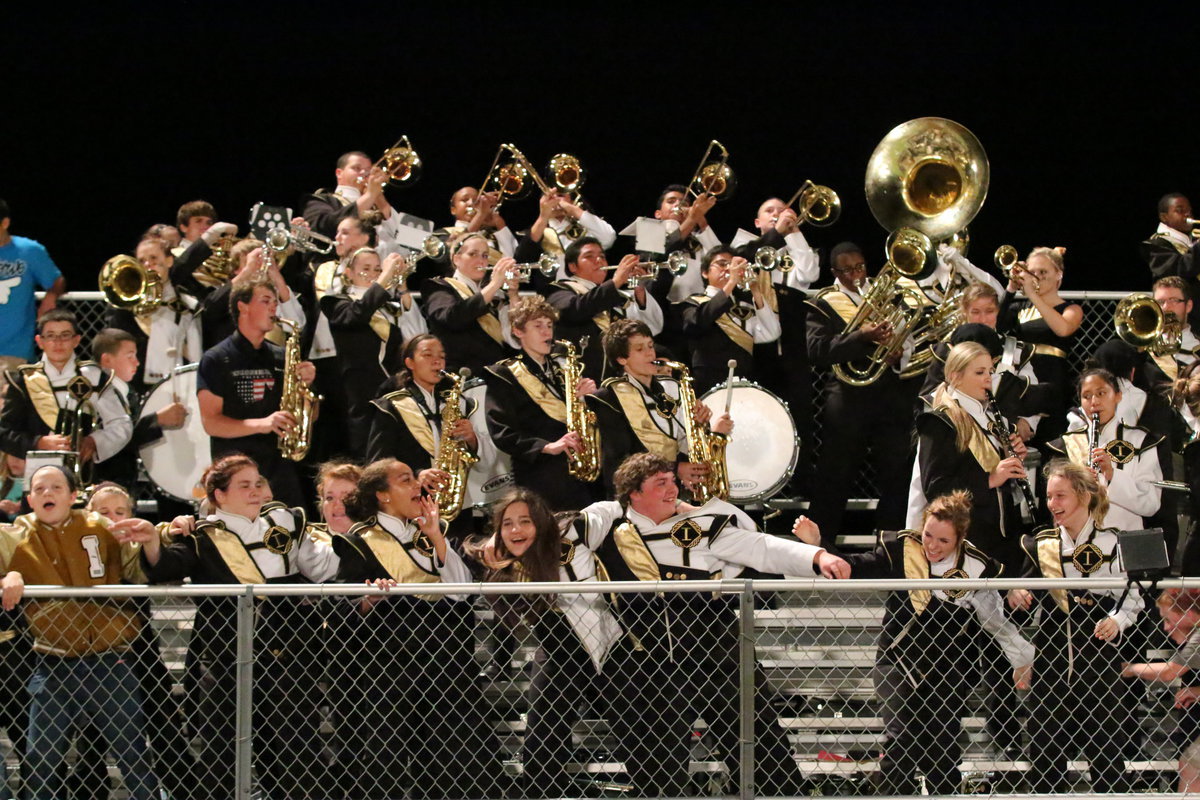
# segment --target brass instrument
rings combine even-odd
[[[197,281],[206,287],[217,287],[229,282],[235,269],[231,255],[232,248],[241,240],[233,236],[224,236],[217,239],[211,246],[211,255],[203,261],[193,274]]]
[[[335,241],[306,227],[292,224],[287,227],[276,227],[269,230],[266,234],[265,242],[270,249],[276,253],[282,253],[290,249],[327,255],[335,249]]]
[[[1169,355],[1178,351],[1181,345],[1182,323],[1174,313],[1165,313],[1151,295],[1144,293],[1133,293],[1122,299],[1114,312],[1113,323],[1116,336],[1140,351],[1147,351],[1154,355]]]
[[[909,378],[925,373],[933,360],[933,345],[942,342],[949,342],[954,331],[965,322],[965,315],[962,308],[962,303],[965,287],[960,287],[947,293],[931,314],[924,318],[913,334],[913,351],[908,363],[900,372],[901,378]]]
[[[728,165],[728,151],[720,142],[714,139],[709,144],[694,174],[688,184],[687,195],[694,199],[704,192],[719,200],[729,199],[736,187],[736,176]],[[720,153],[716,159],[710,161],[709,157],[715,147]]]
[[[312,430],[322,397],[316,394],[299,377],[301,327],[295,321],[277,317],[276,322],[283,328],[286,337],[282,392],[280,410],[291,414],[296,424],[279,435],[279,449],[285,458],[298,462],[305,457],[312,443]]]
[[[411,185],[419,179],[422,171],[422,163],[418,154],[412,147],[406,134],[391,147],[387,149],[375,163],[372,168],[382,168],[388,177],[384,185]]]
[[[866,198],[874,216],[890,234],[886,243],[887,262],[863,297],[863,302],[846,328],[847,333],[869,324],[890,326],[890,337],[878,345],[866,363],[856,362],[834,365],[834,374],[845,383],[861,387],[877,381],[902,349],[905,341],[923,322],[924,294],[902,283],[903,279],[919,280],[931,274],[937,265],[936,240],[949,238],[966,228],[986,200],[990,169],[983,148],[968,129],[950,120],[930,117],[911,120],[892,129],[876,147],[867,165],[865,184]]]
[[[701,505],[714,497],[724,500],[729,498],[729,480],[725,454],[729,439],[724,435],[711,431],[707,425],[701,427],[695,423],[694,416],[698,401],[695,394],[692,377],[687,366],[679,362],[659,359],[653,362],[655,366],[666,367],[676,374],[679,385],[680,412],[684,422],[689,449],[688,460],[693,463],[707,464],[710,469],[707,478],[702,482],[698,482],[692,491],[694,500]]]
[[[462,417],[460,406],[464,383],[471,372],[464,367],[457,376],[442,370],[442,375],[452,382],[452,387],[443,393],[443,405],[441,411],[441,432],[434,467],[448,474],[449,481],[434,492],[434,499],[438,507],[440,517],[448,522],[454,520],[463,508],[469,471],[479,458],[471,452],[466,443],[449,435],[452,429]]]
[[[1193,239],[1200,239],[1200,220],[1189,218],[1187,218],[1186,223],[1191,226],[1191,235]]]
[[[162,304],[163,283],[158,273],[146,267],[133,257],[122,254],[108,259],[103,266],[99,275],[99,288],[108,304],[116,308],[131,311],[135,316],[151,313]]]
[[[1026,273],[1026,263],[1020,260],[1018,252],[1014,246],[1006,244],[998,247],[994,254],[994,263],[1008,281],[1020,286],[1022,273]],[[1033,280],[1035,292],[1040,292],[1040,283],[1036,276],[1030,275]]]
[[[840,199],[836,192],[829,187],[816,184],[810,180],[806,180],[787,203],[788,207],[796,207],[797,225],[807,222],[816,227],[825,227],[833,224],[840,217],[841,209]]]
[[[505,280],[501,288],[506,292],[515,287],[509,283],[515,277],[518,283],[529,280],[534,270],[548,277],[555,274],[558,269],[558,261],[554,256],[548,253],[543,253],[537,262],[527,263],[517,263],[507,268]]]
[[[499,148],[479,191],[483,193],[494,191],[500,195],[494,210],[498,210],[505,200],[519,200],[529,195],[535,185],[544,193],[555,193],[520,150],[512,143],[502,143]],[[501,164],[501,159],[507,150],[512,159]]]
[[[576,396],[576,388],[581,378],[583,370],[581,352],[586,349],[588,337],[581,338],[578,350],[572,342],[558,339],[556,343],[565,349],[565,357],[562,369],[564,394],[566,409],[566,422],[568,431],[578,434],[581,444],[579,449],[568,453],[568,473],[579,481],[590,482],[598,479],[601,465],[600,436],[595,413],[587,408],[582,399]]]
[[[669,253],[665,261],[637,262],[634,266],[643,270],[648,274],[642,275],[631,275],[626,282],[626,289],[636,289],[639,282],[652,279],[659,270],[667,269],[676,277],[683,275],[688,270],[688,256],[682,249]],[[615,271],[620,265],[609,265],[602,268],[606,271]]]
[[[389,291],[394,291],[415,272],[417,263],[424,258],[441,258],[446,251],[446,242],[440,237],[432,234],[423,239],[421,251],[405,257],[403,266],[394,273],[392,279],[385,288]]]
[[[578,205],[581,201],[579,191],[586,179],[586,172],[580,159],[572,154],[560,153],[552,157],[548,164],[547,171],[552,177],[556,188],[561,192],[566,194],[573,204]],[[587,235],[587,230],[578,219],[571,219],[563,234],[574,241]]]
[[[751,264],[756,270],[769,272],[777,270],[785,274],[789,273],[795,266],[794,262],[789,253],[786,249],[779,249],[769,246],[761,246],[755,252],[755,257]]]
[[[866,196],[872,213],[885,229],[913,228],[936,240],[948,238],[968,225],[983,205],[988,190],[990,170],[985,152],[976,137],[966,128],[952,121],[933,116],[908,121],[892,129],[877,146],[868,163],[866,175]]]

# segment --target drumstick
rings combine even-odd
[[[736,360],[730,359],[727,364],[729,370],[726,383],[725,412],[727,416],[730,412],[732,400],[733,382],[735,375],[735,371],[737,364]]]
[[[178,403],[177,375],[175,367],[173,367],[170,374],[173,402]],[[166,350],[167,356],[173,359],[178,359],[179,351],[177,347],[173,345]],[[178,366],[178,360],[175,365]]]

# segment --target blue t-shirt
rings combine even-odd
[[[9,244],[0,248],[0,355],[22,357],[26,362],[33,360],[36,311],[34,296],[36,289],[49,289],[61,274],[43,246],[35,240],[13,235]]]

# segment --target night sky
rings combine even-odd
[[[253,202],[295,206],[301,193],[332,184],[334,160],[348,149],[377,153],[406,132],[426,163],[418,185],[388,192],[394,207],[447,224],[447,199],[458,186],[479,183],[500,141],[516,142],[540,169],[554,152],[579,154],[590,172],[583,194],[618,230],[639,214],[651,214],[663,184],[687,181],[710,138],[726,144],[739,181],[738,195],[715,208],[708,219],[726,242],[739,225],[750,229],[757,205],[769,195],[789,196],[806,177],[835,188],[844,200],[843,219],[832,228],[806,231],[811,243],[826,248],[846,238],[859,241],[877,267],[885,233],[871,217],[862,194],[865,163],[876,144],[895,124],[920,116],[948,116],[973,130],[991,160],[991,190],[972,227],[972,260],[986,265],[1000,243],[1067,246],[1067,289],[1134,289],[1149,283],[1136,244],[1155,229],[1155,200],[1169,190],[1198,195],[1194,17],[1123,19],[1101,16],[1096,5],[1048,13],[1043,5],[994,4],[920,13],[873,5],[829,4],[824,12],[773,11],[757,4],[727,4],[719,15],[672,3],[637,12],[519,4],[425,10],[410,4],[254,4],[255,11],[219,3],[118,4],[87,16],[10,10],[4,24],[5,123],[0,130],[0,194],[13,206],[13,233],[42,240],[76,289],[95,289],[95,275],[107,257],[133,248],[141,231],[153,222],[172,222],[179,204],[198,197],[212,201],[221,217],[244,226]],[[505,217],[519,231],[537,217],[533,199],[506,206]]]

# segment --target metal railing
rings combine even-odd
[[[1031,691],[1019,693],[1016,742],[996,747],[988,678],[958,688],[933,669],[952,666],[945,653],[965,652],[984,676],[989,665],[976,654],[989,643],[982,632],[912,653],[928,660],[911,691],[886,682],[895,649],[878,646],[882,629],[908,600],[887,593],[946,590],[946,580],[725,580],[614,583],[405,584],[385,592],[364,585],[287,585],[27,587],[24,602],[34,610],[62,600],[82,618],[111,603],[153,601],[154,658],[167,666],[179,713],[147,708],[145,734],[152,743],[172,739],[149,720],[178,722],[187,748],[153,755],[167,797],[195,796],[196,786],[212,788],[213,797],[344,797],[715,796],[890,794],[889,787],[911,785],[936,794],[937,778],[920,756],[939,747],[952,747],[955,790],[1009,797],[1025,796],[1036,779],[1041,747],[1032,727],[1067,702],[1055,673],[1055,618],[1047,612],[1024,628],[1039,648]],[[1072,685],[1095,738],[1107,723],[1119,739],[1122,782],[1109,796],[1170,792],[1175,786],[1171,709],[1166,697],[1120,681],[1104,686]],[[482,644],[498,618],[512,622],[513,601],[575,595],[604,595],[626,625],[626,635],[608,649],[602,670],[573,658],[569,643],[519,624],[502,674],[482,681],[460,667],[497,657]],[[1122,591],[1124,582],[1096,579],[1046,580],[954,580],[955,590],[986,592],[1014,590]],[[686,620],[695,630],[666,629],[670,641],[631,641],[631,615],[647,603],[664,614],[679,606],[702,611]],[[1092,752],[1064,753],[1062,797],[1092,795]],[[1153,605],[1124,635],[1134,659],[1167,655],[1148,632],[1158,625]],[[922,741],[920,753],[894,751],[930,709],[938,709],[937,725],[956,732],[950,741]],[[469,639],[455,640],[448,619],[469,606],[462,596],[476,599],[463,618],[476,629]],[[905,629],[911,642],[937,643],[911,624]],[[1200,588],[1200,580],[1165,580],[1159,587]],[[87,757],[77,740],[72,766],[85,772]],[[718,646],[689,651],[685,642],[707,637]],[[637,719],[614,718],[617,698]],[[430,749],[420,731],[450,739]],[[281,632],[281,619],[308,628]],[[654,760],[682,753],[685,764]],[[434,692],[433,702],[407,695]],[[680,685],[654,683],[664,677],[679,679]],[[204,761],[224,752],[229,762]]]

